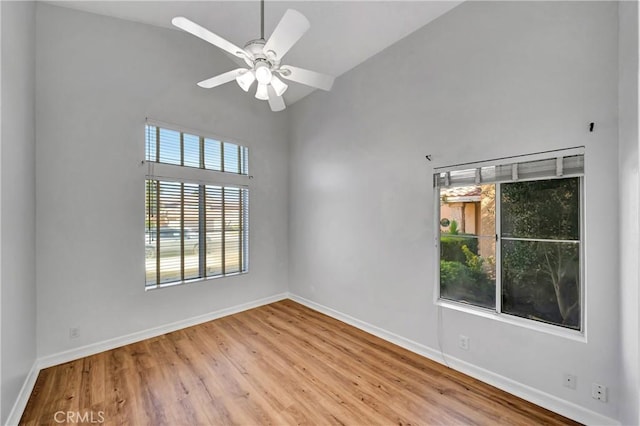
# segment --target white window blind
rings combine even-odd
[[[148,164],[145,191],[145,206],[146,289],[210,278],[247,272],[248,268],[249,221],[248,148],[237,144],[195,135],[191,132],[169,129],[152,124],[146,124],[146,160]]]
[[[453,187],[503,182],[534,180],[553,178],[582,176],[584,172],[584,154],[582,149],[565,150],[531,156],[515,157],[491,162],[471,164],[435,169],[434,178],[434,187]],[[539,158],[545,155],[549,158]]]

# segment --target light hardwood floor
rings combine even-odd
[[[289,300],[279,302],[46,369],[41,371],[20,424],[56,424],[61,419],[73,422],[133,425],[293,425],[297,424],[396,425],[422,424],[435,425],[474,424],[497,425],[577,424],[567,419]]]

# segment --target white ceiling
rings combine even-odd
[[[337,77],[463,2],[458,0],[432,1],[275,1],[265,0],[265,39],[269,36],[286,10],[293,7],[307,17],[311,24],[311,28],[284,58],[283,63],[329,74]],[[87,1],[63,0],[46,2],[55,5],[162,27],[174,28],[169,21],[176,16],[184,16],[239,46],[260,36],[260,4],[258,0],[230,1]],[[291,82],[284,97],[288,105],[313,92],[311,88]],[[229,59],[229,71],[235,67],[234,61]],[[193,37],[193,44],[203,42]]]

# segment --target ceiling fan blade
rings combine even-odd
[[[236,77],[249,70],[245,68],[239,68],[234,70],[221,74],[205,80],[198,82],[197,85],[203,88],[212,88],[226,83],[236,79]]]
[[[278,71],[283,78],[309,86],[328,91],[331,89],[335,78],[332,76],[300,68],[293,66],[287,65],[281,67]]]
[[[299,12],[292,9],[288,9],[276,27],[271,36],[264,46],[263,50],[265,54],[270,51],[275,52],[276,59],[280,60],[310,27],[309,21]]]
[[[195,23],[184,17],[176,17],[172,19],[172,24],[177,27],[199,38],[212,44],[217,47],[230,53],[233,55],[243,59],[248,56],[251,57],[249,53],[230,42]]]
[[[268,100],[271,110],[275,112],[281,111],[285,109],[286,105],[284,100],[282,96],[278,96],[273,87],[269,83],[268,88],[268,93],[269,95]]]

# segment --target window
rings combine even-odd
[[[440,226],[439,243],[439,299],[493,310],[498,313],[524,318],[576,330],[582,330],[582,193],[584,162],[583,149],[576,149],[525,157],[518,157],[492,163],[473,164],[436,169],[434,183],[439,200],[437,212]]]
[[[146,289],[247,272],[248,268],[248,217],[249,191],[247,186],[248,174],[248,149],[240,145],[199,136],[185,132],[146,124],[146,160],[148,167],[145,185],[145,249]]]

